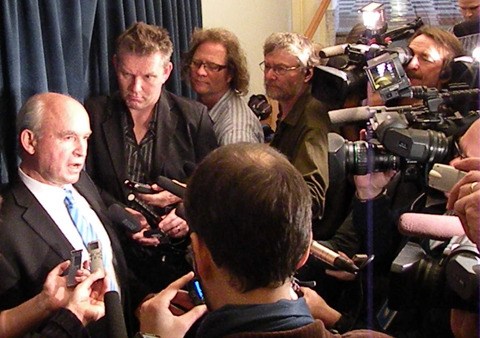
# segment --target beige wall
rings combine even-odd
[[[272,32],[283,31],[291,31],[292,27],[291,20],[291,0],[202,0],[202,6],[203,24],[204,28],[223,27],[231,31],[237,35],[247,55],[247,60],[251,76],[249,95],[264,93],[263,82],[263,75],[258,65],[263,59],[262,47],[265,40]]]
[[[263,75],[258,66],[263,59],[262,47],[265,40],[272,32],[293,31],[303,34],[320,3],[320,0],[202,0],[203,27],[208,28],[223,27],[233,32],[238,36],[243,47],[246,52],[251,77],[250,90],[248,95],[264,93],[263,82]],[[327,29],[327,26],[332,27],[332,23],[324,19],[312,39],[324,45],[328,44],[332,29]],[[336,4],[336,0],[332,0],[330,7]],[[332,13],[328,11],[327,16]]]

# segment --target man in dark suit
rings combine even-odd
[[[138,204],[127,199],[131,192],[124,184],[126,179],[152,185],[159,175],[185,182],[196,164],[208,153],[218,145],[206,107],[194,101],[179,97],[162,89],[172,70],[173,66],[170,60],[173,50],[173,46],[167,31],[160,27],[139,23],[135,23],[117,38],[114,62],[120,92],[107,97],[98,97],[87,100],[85,106],[90,115],[93,134],[90,140],[90,148],[87,164],[87,170],[96,184],[103,190],[102,195],[122,203],[140,212],[145,211]],[[159,245],[159,239],[143,237],[143,231],[130,237],[125,236],[123,243],[129,266],[154,289],[159,290],[191,269],[184,259],[184,250],[172,250],[168,247],[146,248]],[[158,227],[170,238],[188,240],[189,225],[176,214],[175,205],[182,199],[154,185],[155,194],[136,194],[137,198],[165,217],[149,222],[151,227]],[[147,220],[142,219],[145,226]]]
[[[78,228],[78,224],[65,205],[66,189],[70,190],[76,202],[79,212],[89,225],[102,247],[103,263],[109,282],[109,288],[120,293],[126,309],[130,309],[129,303],[134,296],[139,301],[143,295],[131,295],[128,280],[129,276],[122,249],[109,220],[105,213],[106,208],[93,182],[83,170],[87,152],[87,143],[91,133],[88,116],[83,106],[72,98],[61,94],[51,93],[37,94],[29,99],[19,112],[17,125],[19,138],[21,164],[19,168],[18,177],[4,196],[4,202],[0,214],[0,252],[9,264],[0,264],[0,310],[13,307],[37,294],[42,288],[45,279],[50,270],[63,261],[69,259],[71,250],[82,250],[82,262],[89,259],[85,234]],[[106,336],[104,324],[100,320],[91,329],[92,336]],[[131,319],[129,310],[126,318]]]

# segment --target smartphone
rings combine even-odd
[[[189,295],[195,305],[198,305],[205,304],[205,300],[203,291],[199,280],[195,277],[187,284],[187,286]]]
[[[429,173],[428,179],[428,183],[429,187],[439,190],[443,192],[449,192],[456,183],[467,174],[465,172],[457,169],[451,166],[439,163],[435,163]]]

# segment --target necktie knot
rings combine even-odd
[[[70,210],[73,208],[75,202],[73,196],[72,191],[69,189],[64,189],[65,193],[65,197],[64,202],[67,208]]]

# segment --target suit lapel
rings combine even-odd
[[[58,255],[64,259],[70,259],[68,254],[73,248],[70,243],[52,219],[30,191],[26,187],[21,181],[13,188],[12,193],[18,205],[24,208],[25,210],[22,216],[25,221]]]
[[[163,174],[166,161],[168,160],[163,151],[167,151],[172,143],[171,138],[175,137],[175,132],[178,120],[177,115],[171,112],[174,108],[172,103],[169,97],[169,93],[163,90],[159,102],[156,109],[157,118],[156,135],[156,139],[153,157],[153,179]]]

